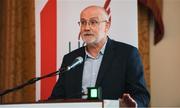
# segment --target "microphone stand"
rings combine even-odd
[[[0,101],[2,105],[2,102],[3,96],[9,93],[20,89],[25,87],[26,86],[33,84],[38,81],[42,79],[54,76],[59,74],[59,77],[63,75],[63,73],[69,70],[69,69],[67,66],[66,68],[62,68],[57,71],[53,72],[43,76],[39,77],[35,77],[20,85],[16,86],[16,87],[5,90],[0,93]]]

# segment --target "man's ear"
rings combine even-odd
[[[110,28],[111,22],[106,22],[106,26],[105,30],[106,34],[108,32]]]

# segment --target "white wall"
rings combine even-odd
[[[158,44],[155,47],[153,44],[153,32],[151,29],[151,37],[150,54],[150,58],[151,64],[150,62],[151,80],[151,105],[154,106],[180,106],[180,0],[163,0],[164,4],[163,5],[163,17],[165,28],[165,36],[163,40]]]

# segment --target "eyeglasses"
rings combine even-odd
[[[99,25],[99,24],[103,22],[108,22],[105,20],[101,21],[93,20],[85,21],[87,20],[81,20],[83,21],[79,21],[78,23],[80,27],[85,27],[87,24],[91,27],[95,27]]]

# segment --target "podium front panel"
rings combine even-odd
[[[24,104],[12,104],[0,105],[0,108],[102,108],[102,104],[103,106],[102,102],[83,102],[85,103],[79,102],[74,102],[72,103],[40,103]]]

